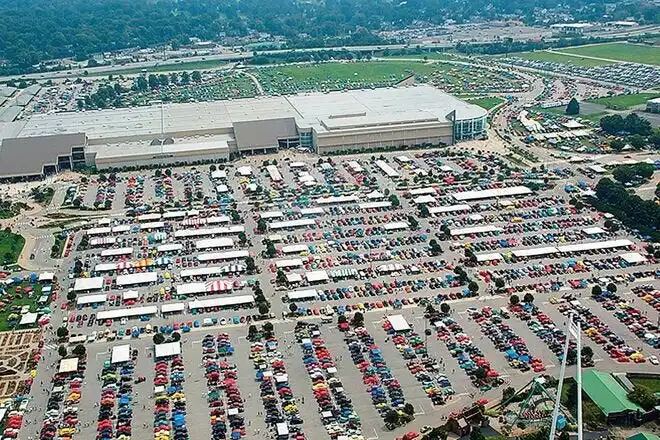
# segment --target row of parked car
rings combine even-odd
[[[97,440],[130,440],[132,433],[132,420],[133,416],[132,401],[134,364],[137,358],[138,350],[133,350],[131,359],[120,366],[109,361],[105,362],[101,373],[102,387],[97,426]],[[115,414],[115,407],[118,408]]]
[[[226,359],[235,353],[228,334],[223,333],[217,336],[208,334],[203,338],[202,345],[203,352],[202,357],[202,364],[205,370],[208,391],[206,399],[209,405],[212,440],[223,440],[227,438],[227,430],[231,429],[231,439],[239,439],[246,436],[245,419],[242,414],[244,410],[244,404],[237,383],[237,368]]]
[[[532,370],[536,373],[545,371],[545,366],[540,358],[532,356],[524,340],[511,329],[504,321],[508,315],[499,310],[494,310],[489,307],[484,307],[480,309],[474,308],[468,309],[468,313],[473,320],[478,324],[483,334],[490,339],[498,350],[504,353],[509,365],[514,368],[524,372]]]
[[[186,399],[183,386],[185,379],[185,370],[183,360],[180,356],[173,356],[165,360],[157,361],[155,366],[154,389],[156,404],[155,403],[153,428],[154,434],[154,440],[189,440],[189,435],[186,420],[187,411],[186,406]]]
[[[252,343],[250,355],[256,372],[255,377],[259,383],[260,395],[264,409],[264,422],[270,427],[283,427],[279,431],[287,433],[286,438],[301,440],[305,438],[302,428],[303,421],[300,415],[293,392],[289,384],[289,380],[282,354],[279,350],[278,340],[272,335],[268,335],[268,337]]]
[[[392,342],[406,361],[406,365],[409,371],[416,379],[422,387],[427,396],[434,405],[439,405],[444,404],[448,397],[456,393],[455,392],[447,376],[440,372],[440,367],[436,359],[428,355],[428,351],[425,343],[423,337],[411,329],[403,331],[396,331],[387,317],[383,322],[382,326],[385,331],[391,338]]]
[[[302,360],[312,382],[312,392],[317,404],[321,422],[332,439],[341,436],[345,436],[352,440],[363,440],[360,418],[354,409],[352,401],[346,393],[343,384],[339,378],[336,364],[323,339],[318,324],[301,321],[297,321],[294,333],[302,351]]]
[[[52,382],[53,386],[50,393],[47,403],[45,416],[39,436],[41,440],[52,440],[56,438],[66,440],[72,440],[77,431],[79,407],[78,407],[81,397],[81,389],[84,379],[84,374],[86,367],[86,362],[84,356],[78,358],[77,370],[64,373],[56,373],[53,378]]]
[[[350,352],[352,361],[361,373],[363,383],[381,417],[385,418],[391,408],[401,412],[406,402],[404,392],[398,380],[393,374],[391,369],[387,364],[378,345],[364,326],[358,326],[351,329],[347,326],[344,339]]]

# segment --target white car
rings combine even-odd
[[[653,355],[648,358],[650,363],[652,363],[654,365],[659,365],[660,363],[660,362],[657,356],[655,355]]]

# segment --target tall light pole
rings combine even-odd
[[[561,402],[562,387],[565,376],[565,372],[570,344],[569,345],[572,336],[576,342],[577,360],[577,371],[576,375],[577,393],[577,418],[578,432],[577,440],[583,440],[582,417],[582,382],[581,359],[581,328],[580,323],[576,324],[572,321],[575,314],[571,313],[567,322],[566,337],[564,347],[562,363],[561,365],[556,397],[549,440],[554,440],[556,434],[557,424]]]

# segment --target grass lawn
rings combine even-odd
[[[9,232],[6,230],[0,230],[0,260],[5,264],[15,264],[25,244],[25,239],[20,235]]]
[[[489,110],[495,107],[505,100],[499,97],[493,96],[492,97],[488,97],[472,99],[467,100],[469,103],[477,105],[487,110]]]
[[[266,93],[294,93],[298,91],[323,90],[338,90],[390,86],[416,73],[422,81],[439,67],[418,62],[394,61],[374,61],[369,62],[342,63],[335,62],[307,65],[296,65],[255,69],[254,73],[258,76]]]
[[[385,56],[381,58],[396,59],[417,59],[440,60],[455,60],[456,58],[450,54],[447,53],[432,52],[428,53],[417,54],[403,55],[395,55]]]
[[[7,301],[5,306],[0,311],[0,332],[10,330],[14,328],[13,326],[9,326],[7,319],[11,313],[15,313],[20,314],[20,308],[25,305],[30,305],[30,312],[35,312],[37,309],[37,301],[41,295],[42,285],[37,283],[32,286],[34,291],[30,297],[23,293],[16,294],[16,289],[19,285],[13,285],[8,287],[2,298],[3,302],[7,296],[11,296],[15,299]],[[30,282],[23,282],[19,286],[24,287],[30,286]],[[16,311],[12,311],[12,307],[17,307]]]
[[[628,109],[637,105],[645,104],[647,100],[660,96],[660,94],[652,93],[640,93],[636,94],[622,95],[606,97],[590,100],[588,102],[605,105],[608,109],[623,110]]]
[[[571,47],[560,49],[561,52],[594,57],[614,60],[618,60],[624,62],[634,62],[648,64],[660,65],[660,48],[656,47],[625,43],[608,43],[604,44]]]
[[[158,73],[187,70],[190,71],[199,70],[197,71],[219,68],[228,63],[224,60],[205,60],[203,61],[197,61],[174,63],[170,62],[156,66],[146,67],[139,67],[120,69],[109,72],[90,72],[90,76],[107,76],[111,74],[115,76],[120,75],[140,74],[145,69],[147,73]]]
[[[635,386],[639,386],[639,385],[647,387],[651,392],[655,393],[660,392],[660,378],[635,377],[636,378],[630,378],[630,380]]]
[[[526,52],[509,54],[510,57],[517,57],[529,60],[538,61],[551,62],[555,63],[586,67],[596,67],[604,65],[612,64],[611,62],[575,57],[544,51],[536,51],[532,52]]]

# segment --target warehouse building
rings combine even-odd
[[[130,166],[171,165],[228,159],[232,153],[250,154],[276,151],[277,149],[303,147],[322,154],[385,148],[401,148],[434,145],[450,145],[459,140],[484,138],[486,131],[486,110],[458,99],[427,84],[409,87],[264,97],[199,103],[163,104],[153,106],[95,111],[36,114],[9,130],[0,125],[0,133],[11,133],[13,137],[4,139],[0,148],[0,165],[9,156],[21,156],[8,162],[11,166],[0,166],[0,178],[46,174],[82,165],[93,166],[100,170]],[[23,158],[22,151],[31,151],[30,158]]]
[[[660,98],[655,98],[647,101],[646,107],[646,111],[652,113],[660,113]]]

